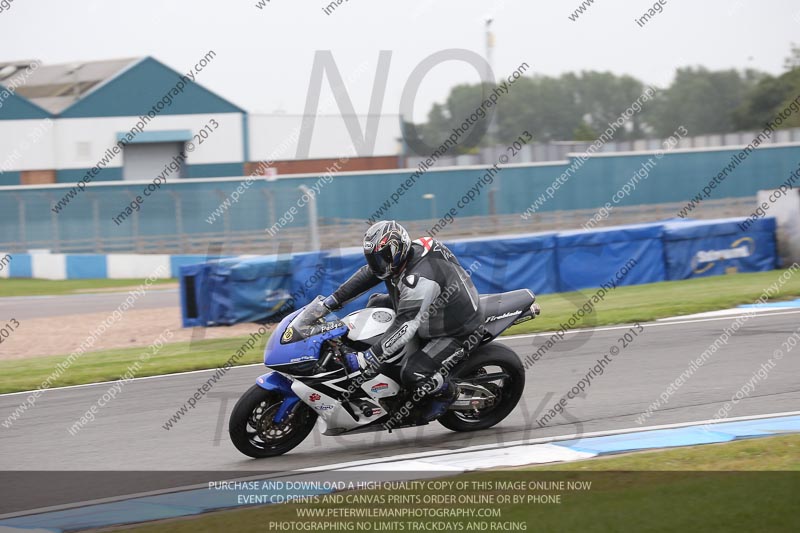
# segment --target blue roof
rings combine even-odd
[[[199,114],[204,113],[246,113],[243,109],[194,82],[189,78],[151,57],[146,57],[122,70],[112,77],[95,87],[80,99],[62,111],[58,116],[66,118],[92,117],[131,116],[146,115],[157,103],[163,102],[162,108],[156,112],[160,115]],[[197,73],[194,79],[202,79],[202,73]]]
[[[52,116],[52,114],[44,109],[24,98],[16,94],[11,90],[0,84],[0,120],[44,119]]]

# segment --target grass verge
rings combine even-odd
[[[605,471],[708,471],[712,472],[727,471],[800,471],[800,434],[774,437],[741,440],[729,443],[675,448],[663,450],[647,451],[565,463],[521,468],[530,471],[570,471],[574,472]]]
[[[739,274],[620,287],[609,292],[602,301],[595,306],[595,310],[580,327],[585,327],[648,321],[662,318],[731,308],[739,305],[752,303],[761,297],[763,291],[777,281],[784,270],[766,272]],[[566,322],[573,313],[595,294],[595,288],[578,292],[538,295],[537,302],[542,306],[542,315],[536,319],[511,328],[508,334],[558,330],[560,322]],[[791,299],[800,296],[800,273],[796,272],[781,288],[778,295],[773,297],[771,301]]]
[[[236,531],[242,533],[281,529],[280,524],[294,524],[294,531],[567,531],[596,532],[619,531],[653,532],[674,531],[797,531],[796,500],[800,484],[800,435],[791,435],[642,453],[541,467],[530,467],[508,471],[485,471],[445,479],[455,482],[469,482],[470,488],[459,492],[426,487],[422,490],[376,490],[344,493],[342,503],[327,503],[321,498],[296,504],[267,505],[243,510],[215,512],[203,516],[138,526],[131,530],[144,533],[202,533],[214,531]],[[435,509],[443,507],[424,500],[427,495],[440,496],[493,496],[491,503],[457,503],[449,508],[496,510],[501,515],[488,518],[342,518],[342,511],[369,508],[394,508]],[[532,481],[545,482],[581,483],[582,489],[530,489]],[[327,518],[300,516],[303,508],[331,510]],[[401,505],[391,503],[391,495],[419,497],[417,503]],[[557,502],[532,500],[532,496],[551,496],[560,495]],[[525,483],[524,488],[499,488],[502,482]],[[313,527],[324,520],[329,524],[324,529]],[[526,501],[513,504],[514,495]],[[511,498],[511,502],[501,499],[501,494]]]
[[[75,280],[45,280],[13,278],[0,280],[0,297],[21,296],[64,295],[99,292],[106,290],[121,289],[137,287],[144,283],[145,279],[97,279]],[[160,285],[172,283],[177,283],[177,279],[159,279],[150,283],[154,285]]]
[[[192,343],[184,342],[165,344],[159,352],[144,362],[138,360],[140,356],[151,351],[148,347],[118,349],[87,353],[74,360],[73,364],[56,380],[52,383],[53,387],[99,382],[119,379],[136,360],[141,362],[141,367],[135,377],[141,377],[212,368],[221,366],[244,345],[249,337],[233,337],[231,338],[196,341]],[[66,356],[49,356],[24,359],[0,361],[0,375],[4,376],[0,384],[0,393],[16,392],[35,389],[56,370],[56,365],[64,360]],[[237,365],[257,363],[263,361],[263,350],[266,336],[245,352],[243,357],[237,360]]]
[[[758,299],[764,289],[777,281],[783,271],[762,272],[624,287],[612,290],[579,327],[584,327],[652,320],[670,316],[728,308]],[[235,337],[223,340],[211,340],[194,343],[191,352],[188,343],[178,343],[167,345],[147,362],[137,375],[141,377],[176,372],[212,368],[222,365],[245,341],[248,337]],[[83,354],[52,386],[70,385],[117,379],[142,353],[144,349],[128,348]],[[57,363],[67,356],[46,357],[0,361],[0,375],[5,376],[0,385],[0,394],[33,389],[52,373]],[[594,291],[585,291],[585,295],[574,293],[543,295],[538,300],[543,307],[542,315],[536,319],[511,328],[506,334],[515,334],[554,330],[583,304]],[[795,275],[781,287],[780,292],[773,300],[794,298],[800,296],[800,275]],[[237,364],[261,362],[262,348],[252,348]]]

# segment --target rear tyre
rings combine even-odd
[[[254,458],[272,457],[286,453],[301,443],[313,428],[317,418],[317,414],[301,401],[297,403],[281,424],[276,424],[273,419],[284,400],[280,393],[266,390],[254,384],[239,400],[234,408],[229,421],[229,434],[232,442],[237,449],[244,454]]]
[[[474,431],[490,428],[503,420],[516,406],[524,390],[525,378],[523,365],[515,352],[508,347],[498,344],[490,344],[482,347],[456,368],[453,374],[454,381],[468,381],[472,378],[487,374],[504,373],[507,377],[481,384],[497,396],[494,402],[480,409],[466,410],[450,410],[438,419],[443,426],[454,431]]]

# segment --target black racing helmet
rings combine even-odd
[[[407,232],[402,226],[395,221],[380,221],[371,226],[367,231],[364,238],[364,252],[367,263],[372,272],[380,279],[385,279],[399,274],[404,268],[411,245],[411,241]]]

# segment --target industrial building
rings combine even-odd
[[[247,112],[192,80],[202,80],[202,69],[213,61],[214,53],[209,51],[188,73],[180,73],[151,57],[122,59],[46,66],[35,62],[0,64],[0,81],[6,88],[0,112],[0,142],[10,148],[5,161],[0,161],[3,172],[0,181],[3,185],[63,183],[76,182],[97,166],[93,181],[148,180],[153,174],[191,147],[179,172],[180,177],[210,177],[242,175],[247,158]],[[201,138],[199,133],[208,126],[214,128]],[[218,126],[210,126],[212,119]],[[121,145],[121,150],[110,150]]]
[[[333,159],[350,156],[346,170],[365,170],[398,168],[400,125],[397,116],[353,117],[331,114],[315,116],[311,125],[302,116],[281,113],[249,116],[246,111],[202,86],[203,69],[214,61],[213,50],[200,59],[188,73],[179,72],[151,57],[119,59],[43,66],[39,61],[0,62],[0,146],[0,185],[35,185],[78,182],[90,173],[92,182],[152,179],[174,160],[182,163],[174,178],[201,178],[240,176],[272,167],[277,174],[324,171]],[[378,120],[379,125],[369,154],[357,153],[351,133],[352,125]]]

